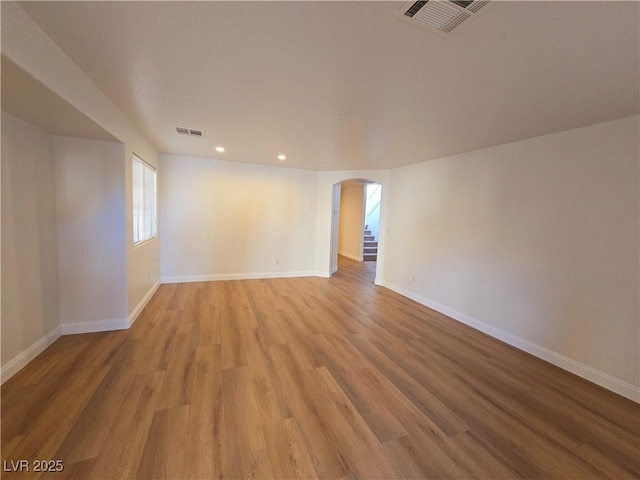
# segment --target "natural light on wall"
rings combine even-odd
[[[134,154],[132,159],[133,169],[132,181],[133,185],[133,243],[136,244],[152,238],[156,236],[157,226],[156,201],[156,170]]]

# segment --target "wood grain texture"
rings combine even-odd
[[[66,469],[62,473],[3,472],[2,478],[118,479],[311,478],[470,478],[631,479],[640,477],[640,406],[372,283],[375,265],[340,258],[340,270],[332,279],[304,278],[210,282],[161,286],[132,328],[125,331],[62,337],[2,387],[2,459],[6,461],[63,459]]]

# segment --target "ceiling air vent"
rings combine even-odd
[[[422,1],[411,1],[406,3],[403,7],[396,15],[397,18],[418,27],[432,32],[442,36],[448,36],[458,29],[461,25],[479,14],[478,12],[482,10],[489,2],[489,0],[424,0]]]
[[[199,137],[203,137],[204,135],[203,131],[202,130],[183,127],[175,127],[178,134],[183,135]]]

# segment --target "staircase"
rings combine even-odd
[[[377,261],[377,257],[378,243],[370,230],[367,229],[369,225],[365,226],[363,241],[363,261]]]

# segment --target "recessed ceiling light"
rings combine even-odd
[[[286,161],[286,156],[284,154],[280,154],[277,156],[278,160],[284,161],[285,159]]]
[[[217,146],[215,149],[216,151],[221,153],[225,152],[225,148],[221,146]]]

